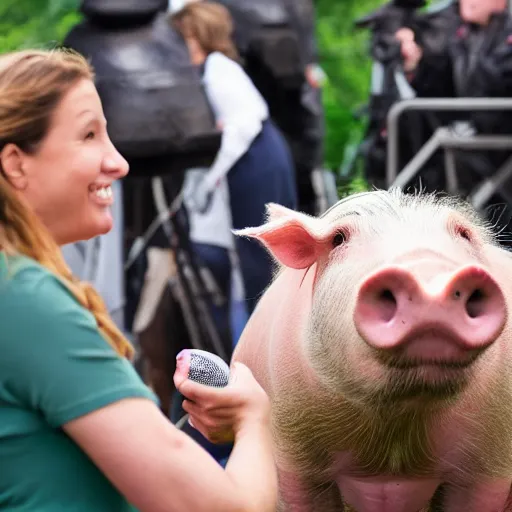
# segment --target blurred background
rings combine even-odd
[[[324,163],[326,167],[340,174],[338,184],[342,194],[366,188],[361,172],[346,176],[349,161],[362,138],[365,127],[365,119],[354,119],[353,112],[367,101],[369,92],[371,65],[368,49],[369,41],[369,32],[355,29],[353,21],[383,4],[381,0],[316,0],[316,33],[320,63],[326,75],[326,81],[323,88],[323,101],[325,110],[326,124]],[[67,34],[81,19],[78,0],[1,0],[0,5],[0,53],[27,47],[51,47],[63,41]]]

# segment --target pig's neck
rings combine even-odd
[[[381,474],[406,475],[418,473],[418,468],[427,471],[432,466],[431,451],[428,434],[432,420],[437,416],[436,411],[423,409],[379,408],[370,409],[356,406],[347,402],[345,406],[344,417],[342,428],[344,441],[340,451],[350,451],[358,462],[353,471],[359,471],[364,474]]]
[[[336,467],[336,454],[347,454],[347,458],[338,461],[353,474],[376,475],[382,474],[395,475],[414,475],[429,474],[435,462],[432,455],[429,433],[433,424],[442,412],[426,408],[369,408],[354,404],[340,396],[330,394],[314,395],[315,400],[310,402],[294,393],[287,401],[274,403],[275,422],[279,435],[287,446],[293,446],[293,452],[304,454],[305,471],[320,471],[331,474],[341,469]]]
[[[351,402],[338,394],[330,393],[319,385],[305,393],[301,385],[296,383],[295,390],[280,394],[287,399],[280,400],[276,397],[273,409],[275,426],[281,444],[289,453],[300,454],[300,473],[319,475],[319,481],[335,479],[335,475],[371,476],[381,475],[407,477],[434,477],[449,471],[457,473],[456,478],[465,478],[463,473],[484,474],[496,478],[510,473],[512,469],[512,458],[506,446],[512,422],[510,383],[494,382],[495,392],[483,400],[472,392],[457,403],[440,407],[419,405],[408,407],[371,407]]]

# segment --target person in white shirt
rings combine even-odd
[[[267,104],[238,62],[239,57],[232,38],[233,24],[229,11],[223,6],[215,2],[195,1],[186,4],[170,15],[171,25],[181,33],[188,46],[192,62],[202,68],[205,91],[217,121],[222,130],[221,146],[214,162],[202,181],[196,187],[194,197],[197,207],[207,209],[216,187],[227,177],[232,221],[234,230],[259,225],[265,221],[265,204],[273,202],[295,209],[297,205],[297,195],[294,168],[289,148],[284,138],[270,119]],[[255,241],[237,237],[235,241],[241,268],[248,312],[253,311],[260,296],[271,282],[273,274],[273,264],[265,249]]]

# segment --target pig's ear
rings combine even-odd
[[[270,213],[272,220],[259,227],[234,231],[235,235],[254,238],[263,243],[277,260],[284,266],[296,269],[305,269],[315,263],[323,246],[321,237],[317,236],[315,228],[316,219],[303,214],[281,207]],[[277,219],[273,214],[277,213]]]
[[[267,217],[267,221],[272,222],[281,219],[285,217],[293,217],[297,212],[288,208],[283,206],[276,203],[269,203],[266,205]]]

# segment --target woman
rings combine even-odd
[[[206,92],[217,121],[223,132],[220,150],[203,184],[196,193],[200,205],[227,173],[233,228],[238,229],[263,224],[266,212],[265,204],[273,202],[295,209],[297,202],[295,174],[289,149],[283,137],[270,119],[267,104],[237,61],[238,55],[232,39],[233,25],[229,11],[222,5],[213,2],[193,1],[171,14],[171,23],[182,35],[188,46],[192,62],[203,67],[203,80]],[[249,314],[253,311],[259,298],[273,278],[272,262],[265,249],[255,241],[237,237],[236,241]]]
[[[218,431],[229,429],[235,433],[235,447],[225,472],[206,453],[162,415],[151,392],[144,385],[127,359],[133,350],[107,314],[103,303],[91,287],[74,279],[64,262],[58,246],[106,233],[111,229],[112,183],[126,175],[128,166],[109,140],[101,103],[93,82],[93,73],[83,58],[70,52],[25,51],[0,57],[0,316],[0,509],[29,512],[45,510],[102,511],[195,511],[275,511],[277,483],[271,451],[268,399],[245,366],[234,367],[236,378],[227,388],[221,390],[199,385],[187,379],[187,358],[181,356],[175,378],[176,386],[188,399],[184,405],[197,429],[210,438]]]

